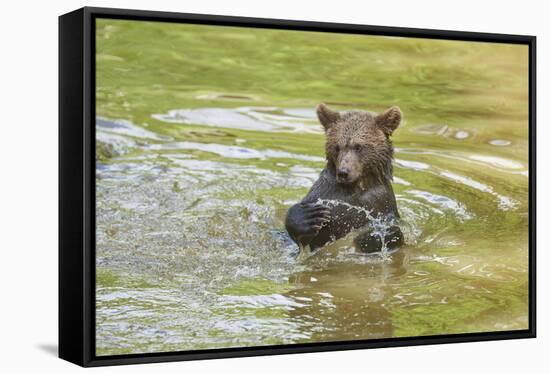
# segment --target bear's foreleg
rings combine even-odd
[[[317,236],[323,225],[329,221],[330,213],[330,209],[321,205],[313,203],[305,203],[301,202],[292,206],[288,211],[285,222],[285,226],[291,238],[299,245],[303,247],[307,245]]]

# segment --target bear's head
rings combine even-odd
[[[402,117],[401,110],[397,107],[392,107],[380,114],[357,110],[340,112],[331,110],[325,104],[321,104],[316,108],[317,115],[325,130],[326,138],[326,155],[328,166],[334,173],[337,183],[348,185],[359,184],[363,189],[376,184],[388,182],[392,180],[392,168],[393,148],[390,137],[399,125]]]

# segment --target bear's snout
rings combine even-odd
[[[336,182],[344,184],[350,184],[355,183],[360,176],[359,169],[359,161],[357,155],[352,151],[342,151],[337,162],[337,166],[335,171],[336,177]]]
[[[337,181],[341,183],[343,183],[347,182],[349,175],[349,169],[345,168],[341,168],[337,170]]]

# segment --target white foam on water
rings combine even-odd
[[[217,154],[222,157],[242,159],[259,159],[264,160],[270,158],[287,158],[297,160],[317,162],[324,162],[326,159],[319,157],[292,153],[284,151],[267,149],[268,150],[258,150],[237,146],[212,143],[201,143],[182,141],[184,142],[179,142],[152,144],[148,147],[153,150],[195,150]]]
[[[313,120],[317,118],[316,115],[315,111],[313,109],[305,108],[294,108],[290,109],[284,109],[283,112],[292,116],[304,118],[311,119]]]
[[[159,135],[155,133],[133,124],[131,122],[124,120],[110,120],[100,117],[96,117],[96,125],[97,133],[103,132],[107,133],[111,133],[129,136],[136,138],[166,141],[172,140],[172,138],[168,136]]]
[[[267,149],[260,151],[265,157],[270,158],[289,158],[301,160],[305,161],[320,162],[326,162],[325,158],[322,157],[305,155],[292,153],[284,151]]]
[[[522,169],[526,167],[521,162],[500,157],[495,156],[481,155],[478,154],[462,156],[459,152],[453,152],[451,151],[447,152],[431,151],[407,148],[395,148],[396,153],[429,155],[451,159],[471,163],[480,163],[495,169],[509,173],[518,174],[525,174],[526,170],[520,171],[517,169]],[[396,158],[396,164],[398,164],[398,160]],[[406,165],[402,166],[406,168]]]
[[[444,170],[441,171],[440,169],[421,162],[400,159],[396,159],[395,162],[398,166],[405,168],[419,171],[428,170],[432,174],[445,177],[454,181],[468,186],[483,192],[489,193],[497,198],[499,210],[508,210],[516,208],[518,204],[516,200],[510,197],[502,195],[494,191],[493,187],[480,182],[468,177],[460,175]],[[494,156],[476,155],[476,154],[465,157],[455,156],[433,151],[398,149],[398,151],[403,153],[420,154],[439,156],[458,160],[466,162],[471,162],[482,163],[502,171],[504,168],[506,172],[528,176],[528,171],[522,171],[516,170],[525,167],[521,163],[516,161]],[[403,184],[396,176],[393,181],[399,184]]]
[[[455,138],[461,140],[468,138],[470,134],[466,131],[464,130],[460,130],[455,133]]]
[[[462,176],[451,172],[445,171],[440,173],[440,175],[452,180],[466,185],[483,192],[493,193],[493,192],[492,188],[480,182],[474,180],[468,177]]]
[[[467,220],[473,218],[471,214],[464,208],[462,204],[446,196],[434,194],[426,191],[416,190],[410,190],[404,191],[412,195],[420,198],[445,210],[450,210],[454,212],[457,216],[464,220]]]
[[[178,109],[171,110],[164,114],[153,114],[152,117],[163,122],[197,125],[259,131],[283,131],[317,133],[322,133],[323,129],[316,119],[303,116],[304,112],[299,110],[295,115],[291,112],[275,113],[279,108],[271,107],[238,107],[236,108],[212,108]]]
[[[261,152],[256,150],[237,146],[233,146],[211,143],[181,142],[173,142],[175,143],[156,144],[152,144],[149,148],[153,150],[195,150],[217,154],[222,157],[244,159],[265,159]]]
[[[280,309],[285,309],[289,310],[295,308],[308,306],[303,299],[298,302],[296,297],[295,299],[279,294],[272,294],[268,295],[225,295],[219,296],[218,300],[220,308],[234,308],[235,306],[249,308],[267,308],[265,307]]]
[[[396,164],[401,167],[408,169],[419,170],[426,170],[430,168],[430,165],[421,162],[399,159],[395,159],[395,164]]]
[[[410,186],[411,184],[411,183],[401,178],[393,176],[393,182],[399,184],[405,185],[406,186]]]
[[[410,208],[406,205],[412,205],[417,206],[423,209],[427,209],[429,212],[429,214],[434,213],[441,215],[446,214],[442,210],[420,201],[413,199],[407,198],[402,195],[396,195],[396,200],[399,202],[403,202],[408,204],[401,204],[399,208],[401,211]],[[427,218],[426,213],[421,213],[415,212],[415,216],[416,215],[420,214],[422,218]]]
[[[476,161],[491,165],[498,168],[509,169],[523,169],[524,165],[520,162],[499,157],[494,156],[480,155],[470,155],[469,158]]]
[[[494,139],[490,141],[489,140],[489,144],[496,146],[508,146],[512,144],[513,143],[509,140],[501,139]]]
[[[495,192],[493,188],[480,182],[474,180],[468,177],[463,176],[450,172],[446,171],[439,174],[447,178],[459,183],[466,185],[480,191],[488,193],[494,196],[498,199],[499,203],[499,208],[503,210],[508,210],[512,209],[516,207],[518,203],[513,199],[509,197],[501,195]]]
[[[152,117],[160,121],[173,123],[201,125],[213,127],[222,127],[248,130],[267,131],[275,130],[275,126],[254,119],[248,116],[231,109],[219,108],[200,108],[198,109],[181,109],[171,110],[166,114],[153,114]]]

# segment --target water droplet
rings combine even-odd
[[[460,130],[455,133],[455,138],[460,140],[465,139],[469,137],[469,133],[467,131],[463,130]]]
[[[494,139],[490,141],[489,140],[489,144],[496,146],[506,146],[511,145],[512,142],[508,140],[500,139]]]

